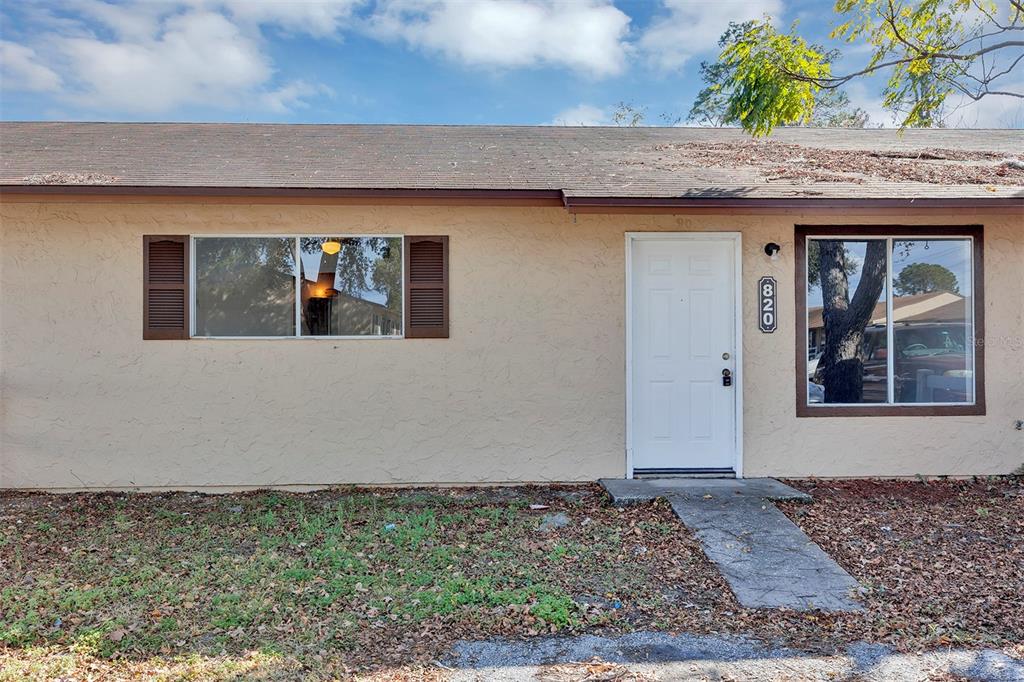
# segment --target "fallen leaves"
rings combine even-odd
[[[812,505],[785,503],[778,505],[815,541],[867,588],[866,601],[874,622],[873,637],[900,647],[1014,642],[1024,640],[1024,501],[1019,496],[1022,486],[1020,480],[971,481],[828,481],[800,485],[815,497]]]
[[[1024,640],[1024,496],[1019,482],[850,482],[797,482],[815,495],[815,503],[779,505],[865,586],[866,614],[833,614],[744,609],[665,502],[613,508],[595,486],[380,491],[346,490],[303,494],[263,493],[216,496],[185,494],[56,496],[14,493],[0,494],[0,585],[0,652],[24,658],[41,647],[86,665],[130,669],[195,656],[249,666],[252,651],[286,652],[285,658],[260,659],[290,678],[316,675],[346,677],[355,671],[429,667],[457,640],[587,633],[608,635],[640,629],[710,634],[740,633],[808,650],[828,650],[858,640],[887,643],[905,649],[954,645],[1007,645]],[[545,669],[551,679],[641,679],[608,663],[595,661]],[[537,521],[546,514],[563,514],[567,523],[542,534]]]
[[[946,185],[1024,186],[1024,164],[994,152],[935,149],[918,150],[912,153],[859,150],[825,149],[771,141],[746,141],[737,143],[696,143],[659,145],[654,149],[662,154],[655,163],[658,168],[677,169],[696,166],[726,168],[748,167],[762,171],[769,181],[781,181],[802,183],[841,182],[860,184],[872,181],[915,182]]]
[[[632,671],[627,666],[602,661],[597,658],[585,663],[570,663],[542,667],[536,678],[541,682],[652,682],[655,678]]]
[[[35,185],[78,185],[85,184],[89,185],[108,184],[117,182],[117,177],[107,174],[92,172],[79,173],[73,172],[59,171],[42,174],[31,175],[22,178],[23,183]]]

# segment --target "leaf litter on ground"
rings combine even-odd
[[[827,652],[854,641],[880,642],[904,651],[949,646],[1011,647],[1024,640],[1024,500],[1019,479],[969,482],[793,482],[816,496],[813,504],[782,503],[779,507],[864,585],[865,614],[833,614],[743,609],[664,500],[618,509],[593,485],[482,489],[332,490],[309,493],[261,492],[215,496],[182,493],[58,495],[7,493],[0,495],[0,665],[10,679],[58,677],[61,671],[89,671],[94,678],[120,679],[162,670],[217,680],[256,670],[269,679],[346,677],[361,671],[384,675],[431,668],[459,640],[582,634],[614,635],[640,629],[701,634],[742,634],[809,651]],[[543,514],[561,514],[568,523],[541,533],[536,529]]]

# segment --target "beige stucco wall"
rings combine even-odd
[[[752,300],[744,301],[744,475],[831,476],[1006,473],[1024,463],[1024,434],[1013,426],[1024,414],[1024,223],[1019,215],[957,216],[956,221],[986,225],[987,417],[796,419],[794,405],[793,223],[947,223],[951,219],[821,214],[727,216],[570,215],[556,208],[69,203],[3,203],[2,210],[0,487],[177,487],[361,483],[581,480],[625,474],[624,232],[650,230],[742,230],[744,293],[755,291],[756,278],[769,273],[780,281],[780,332],[759,334]],[[451,338],[446,340],[142,341],[142,235],[148,233],[334,233],[445,233],[451,236]],[[768,240],[783,244],[782,258],[770,262],[760,250]]]

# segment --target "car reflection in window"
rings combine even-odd
[[[893,330],[896,355],[894,359],[895,379],[895,399],[897,403],[932,402],[972,402],[973,374],[969,346],[966,342],[967,325],[962,322],[898,323]],[[887,362],[886,333],[883,325],[874,325],[865,331],[865,393],[869,393],[871,385],[880,385],[883,391]],[[877,379],[870,382],[869,377]]]

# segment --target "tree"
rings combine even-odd
[[[646,107],[642,106],[638,107],[630,103],[622,101],[617,106],[612,115],[612,121],[614,125],[622,127],[637,127],[643,124],[646,117]]]
[[[947,268],[939,264],[927,263],[913,263],[902,269],[894,281],[894,293],[899,296],[906,296],[943,291],[959,294],[959,288],[956,275]]]
[[[809,291],[815,287],[820,285],[820,240],[813,239],[807,241],[807,286]],[[853,275],[857,269],[855,259],[846,251],[844,246],[844,271],[847,276]]]
[[[860,279],[855,292],[850,296],[848,274],[850,270],[849,253],[841,240],[819,240],[818,245],[818,278],[822,291],[825,344],[817,369],[817,376],[824,386],[826,403],[860,403],[863,395],[864,360],[863,356],[864,334],[884,285],[886,269],[886,242],[882,240],[868,240],[866,244]]]
[[[1024,93],[1005,85],[1018,77],[1014,71],[1024,58],[1024,0],[918,0],[837,0],[833,9],[843,20],[830,35],[850,43],[865,42],[873,51],[864,67],[842,74],[833,74],[830,54],[799,36],[795,22],[787,33],[778,32],[767,18],[747,26],[737,38],[725,46],[719,59],[729,77],[723,87],[727,98],[726,115],[755,136],[766,135],[779,125],[809,123],[822,96],[856,79],[879,74],[889,75],[883,93],[883,106],[902,114],[901,127],[925,127],[939,125],[948,96],[956,93],[974,101],[993,96],[1024,98]]]
[[[706,85],[698,94],[686,120],[703,125],[717,127],[740,124],[740,120],[731,118],[729,114],[729,103],[732,93],[735,66],[724,61],[700,63],[701,78]],[[863,109],[851,107],[848,95],[841,90],[834,89],[823,92],[816,103],[813,113],[804,124],[816,127],[839,127],[862,128],[868,123],[868,115]],[[741,23],[731,22],[717,43],[723,49],[743,39],[746,34],[753,29],[757,22],[749,21]],[[840,55],[837,50],[825,53],[830,64]],[[814,47],[824,53],[824,48]]]

